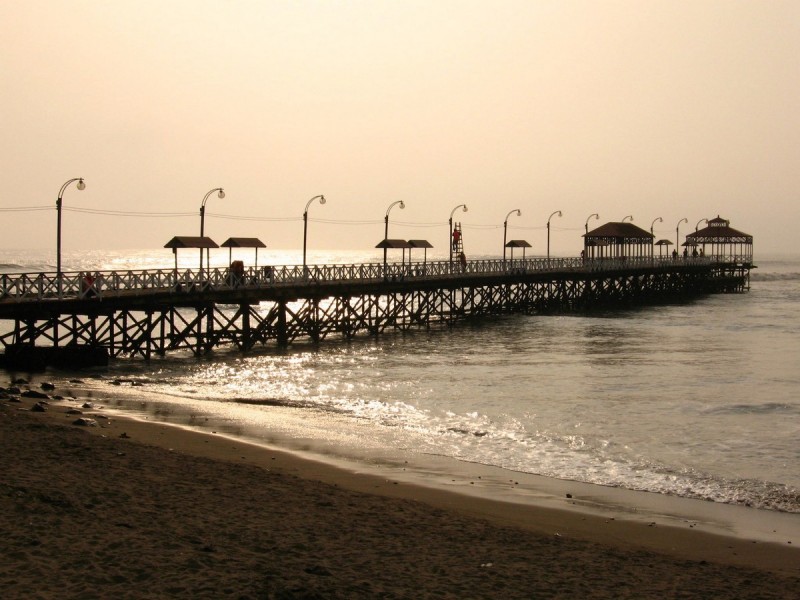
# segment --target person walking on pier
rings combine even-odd
[[[465,255],[463,251],[462,251],[459,256],[460,263],[461,265],[462,271],[465,271],[466,269],[467,264],[467,260]]]

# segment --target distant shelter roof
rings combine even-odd
[[[583,235],[588,239],[598,239],[613,240],[617,243],[634,241],[651,240],[655,237],[650,233],[629,222],[609,222]]]
[[[209,237],[191,236],[175,236],[163,247],[170,248],[174,250],[180,248],[219,248],[218,244]]]
[[[529,248],[533,246],[525,240],[511,240],[506,243],[506,247],[511,248]]]
[[[654,235],[629,222],[609,222],[583,235],[585,248],[592,257],[607,257],[648,256],[652,255]]]
[[[266,248],[266,246],[259,238],[239,237],[231,237],[221,244],[222,247],[233,248]]]
[[[697,244],[708,243],[729,243],[752,244],[753,240],[752,235],[741,232],[731,227],[729,221],[719,216],[709,220],[707,226],[700,230],[687,235],[687,241],[691,240]]]
[[[412,247],[408,241],[400,239],[384,239],[375,246],[376,248],[397,249],[403,249]]]
[[[429,241],[425,240],[408,240],[409,247],[414,248],[433,248],[433,245]]]

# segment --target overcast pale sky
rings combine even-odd
[[[448,239],[447,219],[453,207],[466,202],[470,212],[460,213],[467,253],[502,252],[503,217],[518,207],[523,216],[509,218],[509,238],[527,238],[536,254],[545,253],[547,218],[555,211],[550,245],[554,254],[578,254],[587,216],[601,214],[591,227],[629,215],[646,230],[656,217],[655,235],[674,240],[677,222],[686,216],[681,233],[692,231],[699,219],[723,215],[737,228],[754,235],[756,254],[795,251],[800,215],[800,8],[798,0],[530,0],[312,1],[134,0],[0,0],[0,163],[4,172],[0,208],[49,206],[40,212],[0,212],[1,248],[55,248],[55,201],[61,184],[73,177],[85,177],[86,190],[67,189],[64,207],[192,215],[145,217],[64,212],[64,248],[160,248],[172,235],[199,235],[199,205],[207,190],[224,186],[227,197],[209,199],[206,233],[220,242],[232,235],[261,237],[272,249],[302,246],[302,213],[308,198],[325,193],[328,203],[310,207],[310,247],[368,249],[383,237],[383,216],[392,201],[404,199],[406,210],[392,209],[389,238],[426,238],[441,249]],[[259,217],[265,220],[235,220],[214,215]]]

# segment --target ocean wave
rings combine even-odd
[[[705,476],[688,473],[679,476],[661,489],[649,490],[674,495],[748,507],[796,514],[800,513],[800,490],[785,484],[749,479],[729,479]]]
[[[227,398],[221,401],[244,405],[254,406],[308,409],[325,413],[340,414],[345,414],[358,419],[358,415],[353,415],[353,410],[347,407],[325,404],[309,400],[282,398],[246,398],[239,397],[235,398]]]
[[[758,404],[734,404],[717,407],[703,411],[706,415],[723,414],[773,414],[777,413],[796,414],[800,413],[800,406],[795,406],[785,403],[769,402]]]
[[[775,272],[765,272],[753,271],[750,275],[751,281],[771,282],[774,281],[791,281],[800,280],[800,272],[785,272],[781,273]]]

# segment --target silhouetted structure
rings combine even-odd
[[[642,229],[630,222],[609,222],[583,235],[585,251],[588,258],[615,258],[648,257],[653,255],[653,234]]]
[[[703,229],[687,235],[686,242],[701,247],[704,255],[718,262],[728,262],[752,264],[753,256],[753,237],[731,227],[729,221],[718,216],[708,221],[708,225]]]

